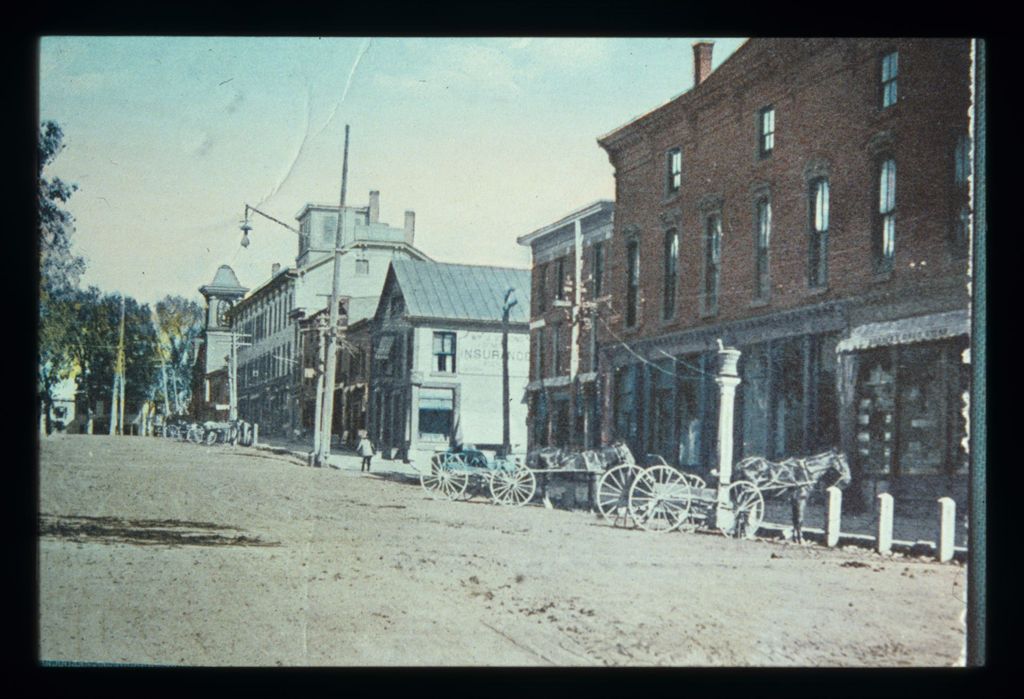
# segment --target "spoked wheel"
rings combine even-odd
[[[763,520],[765,508],[764,499],[760,490],[754,483],[744,480],[732,482],[728,487],[727,496],[732,504],[733,512],[733,521],[730,527],[719,526],[720,531],[730,537],[753,539]]]
[[[188,441],[196,444],[200,444],[203,442],[204,436],[202,429],[197,427],[193,427],[188,429],[187,437]]]
[[[631,487],[629,495],[629,506],[630,514],[639,526],[647,531],[662,532],[673,531],[688,519],[692,495],[690,487],[682,474],[671,466],[657,465],[642,470]]]
[[[218,442],[219,436],[218,432],[215,430],[209,430],[205,435],[203,439],[204,443],[208,446],[214,445]]]
[[[495,463],[496,467],[491,474],[489,486],[492,499],[496,504],[508,506],[522,506],[531,501],[536,491],[536,477],[530,469],[517,462],[500,460]]]
[[[180,435],[179,434],[179,429],[177,425],[172,425],[165,428],[165,436],[170,439],[178,439]]]
[[[605,519],[614,525],[629,526],[631,519],[629,515],[629,492],[637,476],[642,469],[635,464],[623,464],[612,468],[605,472],[598,481],[597,492],[597,502],[599,510]]]
[[[469,475],[465,470],[463,456],[446,452],[433,455],[431,459],[430,467],[420,475],[421,485],[434,499],[441,499],[456,500],[461,498],[465,492],[469,481]]]

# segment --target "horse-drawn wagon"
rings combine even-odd
[[[804,502],[813,489],[829,480],[829,485],[845,486],[851,478],[845,455],[833,450],[809,457],[787,459],[781,462],[771,462],[762,457],[750,457],[737,463],[733,471],[734,478],[724,490],[722,504],[728,506],[733,516],[716,521],[715,515],[720,496],[718,487],[710,487],[700,476],[669,466],[661,457],[650,455],[647,467],[629,462],[608,470],[599,481],[597,502],[600,513],[615,525],[635,525],[648,531],[665,532],[684,527],[714,526],[727,535],[753,538],[764,519],[765,497],[790,497],[793,507],[794,538],[800,541]]]

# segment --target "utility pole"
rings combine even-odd
[[[329,310],[329,319],[327,353],[325,368],[324,391],[323,428],[317,465],[323,466],[328,464],[331,448],[331,438],[334,402],[338,343],[339,300],[341,281],[341,263],[347,180],[349,136],[349,125],[346,123],[339,211],[335,240],[333,279]]]
[[[503,305],[502,322],[502,406],[503,425],[502,457],[507,458],[511,450],[510,437],[510,420],[509,409],[510,391],[509,384],[508,331],[509,316],[511,308],[517,304],[514,288],[509,288],[506,292]]]
[[[318,320],[317,327],[310,330],[316,333],[317,351],[316,371],[317,375],[314,422],[313,449],[311,462],[319,467],[320,449],[323,426],[322,422],[324,398],[324,370],[326,354],[326,342],[327,322],[325,317],[321,316]]]
[[[124,367],[124,335],[125,313],[125,300],[122,294],[121,299],[121,311],[118,346],[114,369],[111,404],[111,414],[109,432],[110,436],[123,433]]]
[[[229,374],[229,421],[234,422],[237,418],[237,352],[236,333],[232,330],[230,335]]]

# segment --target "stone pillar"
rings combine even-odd
[[[719,340],[718,365],[716,381],[719,387],[719,414],[717,440],[718,452],[718,492],[716,514],[716,523],[719,528],[727,530],[731,529],[733,522],[733,514],[727,492],[731,479],[733,452],[733,436],[735,391],[741,380],[736,371],[741,352],[737,349],[724,347]]]
[[[938,530],[936,540],[936,557],[939,562],[947,562],[952,559],[954,551],[956,506],[954,499],[947,497],[938,498],[939,510]]]
[[[842,491],[838,488],[834,486],[830,486],[827,490],[827,504],[825,528],[826,536],[826,545],[829,547],[835,547],[838,543],[840,532],[842,497]]]
[[[881,493],[877,495],[878,511],[878,518],[876,548],[877,553],[887,554],[890,553],[892,545],[893,519],[893,497],[888,493]]]

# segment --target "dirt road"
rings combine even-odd
[[[40,656],[42,660],[201,665],[728,665],[949,666],[961,655],[964,567],[915,559],[762,541],[735,541],[711,534],[656,534],[613,528],[590,514],[531,507],[510,510],[479,501],[452,503],[433,501],[418,487],[350,470],[312,469],[286,458],[248,449],[210,448],[158,439],[63,436],[42,439],[40,457]]]

